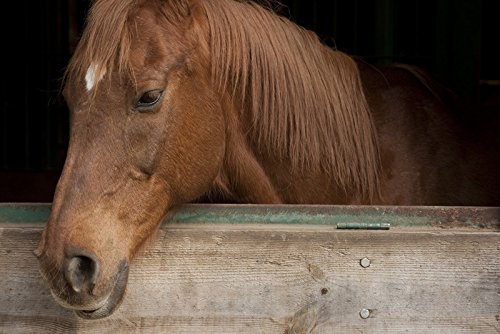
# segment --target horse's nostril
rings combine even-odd
[[[95,257],[86,255],[79,255],[68,258],[65,265],[65,277],[67,281],[73,290],[78,293],[83,292],[87,293],[91,293],[94,287],[99,271],[99,264]]]

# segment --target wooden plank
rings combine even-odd
[[[494,224],[485,229],[473,225],[461,225],[457,228],[442,228],[435,225],[412,228],[397,226],[387,231],[340,231],[332,224],[301,224],[265,223],[266,212],[284,208],[254,207],[253,217],[237,224],[214,223],[209,210],[228,210],[223,207],[192,206],[175,213],[162,227],[151,249],[137,258],[131,268],[128,291],[123,304],[111,317],[96,321],[81,320],[56,304],[38,273],[36,259],[32,254],[44,224],[34,223],[20,225],[0,222],[0,333],[120,333],[127,332],[156,333],[160,332],[177,333],[395,333],[403,332],[436,333],[498,333],[500,326],[500,235]],[[363,320],[359,314],[362,309],[370,310],[369,318]],[[364,257],[371,261],[366,269],[359,264]],[[492,214],[496,209],[476,208]],[[288,207],[294,213],[302,212],[300,208]],[[498,221],[498,217],[490,216],[486,221]],[[230,207],[234,214],[239,209]],[[363,211],[370,208],[352,208]]]

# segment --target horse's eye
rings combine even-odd
[[[159,102],[163,95],[163,90],[152,90],[144,93],[135,104],[134,108],[140,110],[146,110],[151,108],[157,104]]]

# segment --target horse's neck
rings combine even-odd
[[[355,191],[345,191],[330,174],[320,169],[312,169],[306,170],[292,167],[292,161],[276,155],[271,151],[262,149],[258,144],[258,140],[249,129],[249,122],[243,118],[239,107],[232,102],[228,94],[223,100],[223,105],[226,112],[227,127],[226,156],[225,162],[221,172],[216,179],[212,190],[209,195],[210,201],[223,202],[256,203],[267,204],[290,203],[327,204],[366,204]]]

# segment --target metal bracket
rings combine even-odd
[[[389,230],[390,228],[390,224],[388,223],[363,223],[353,222],[351,223],[338,223],[337,225],[337,229],[346,229],[351,230],[349,229],[374,230]]]

